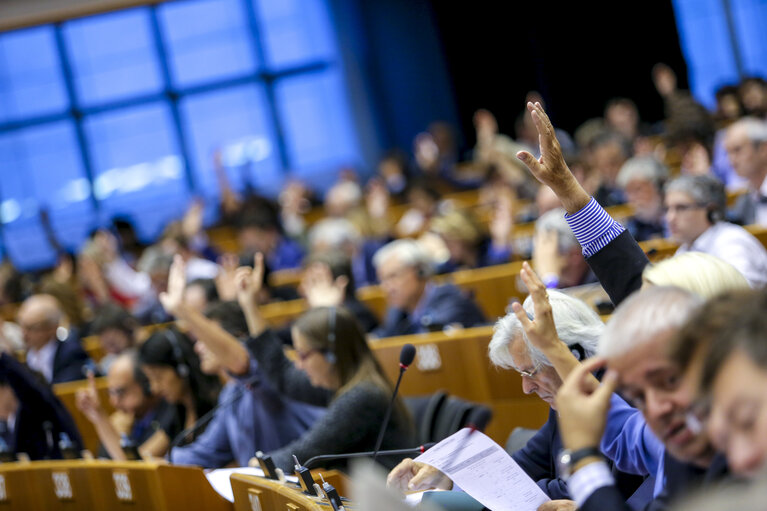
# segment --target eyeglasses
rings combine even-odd
[[[664,206],[663,210],[664,214],[671,211],[677,213],[681,213],[692,210],[697,209],[702,209],[706,207],[702,205],[696,204],[679,204],[675,205],[670,205]]]
[[[710,399],[700,399],[691,405],[685,415],[685,422],[688,429],[695,434],[701,433],[705,427],[706,420],[707,420],[711,410],[711,403]]]
[[[517,370],[517,371],[521,376],[529,378],[534,378],[540,371],[542,367],[542,366],[541,362],[535,365],[535,366],[531,371]]]

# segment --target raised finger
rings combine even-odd
[[[511,306],[512,309],[522,326],[525,331],[529,330],[531,328],[532,324],[525,310],[522,305],[518,302],[514,302]]]

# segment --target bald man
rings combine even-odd
[[[80,344],[79,339],[69,333],[66,338],[60,340],[57,334],[63,316],[59,303],[53,296],[45,294],[38,294],[30,297],[24,301],[18,312],[18,323],[22,330],[23,339],[27,348],[26,361],[28,366],[42,375],[51,384],[84,379],[83,367],[92,363]]]

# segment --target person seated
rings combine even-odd
[[[218,377],[204,374],[200,367],[200,359],[194,351],[192,340],[174,328],[156,330],[149,338],[140,345],[138,355],[140,366],[150,382],[152,393],[178,408],[182,423],[180,429],[178,424],[161,425],[168,448],[174,447],[174,443],[189,443],[201,433],[204,423],[197,427],[197,421],[212,409],[216,402],[220,388]],[[176,433],[180,430],[192,430],[180,439]]]
[[[535,230],[532,259],[537,272],[541,275],[547,287],[562,289],[596,282],[596,278],[589,268],[582,253],[581,247],[564,218],[565,209],[559,208],[550,211],[541,216],[535,223]]]
[[[61,458],[60,440],[68,439],[78,454],[83,447],[82,439],[74,421],[66,408],[55,395],[51,388],[5,350],[0,349],[0,449],[13,454],[25,453],[33,460]]]
[[[110,366],[119,355],[135,345],[138,323],[135,318],[123,308],[115,304],[108,304],[97,310],[91,326],[91,332],[98,337],[98,341],[105,355],[98,362],[99,369],[103,374],[107,374]]]
[[[449,254],[449,259],[438,266],[436,270],[437,274],[448,273],[462,269],[471,269],[509,262],[511,254],[510,246],[505,238],[497,247],[482,230],[476,218],[468,212],[459,210],[453,210],[435,217],[430,222],[430,230],[440,236]]]
[[[18,323],[22,330],[23,339],[27,349],[26,362],[31,369],[39,373],[51,384],[79,380],[85,377],[84,368],[92,362],[73,333],[62,327],[63,315],[58,301],[51,295],[38,294],[31,296],[23,302],[18,312]]]
[[[309,232],[308,239],[309,251],[312,256],[324,254],[330,252],[340,252],[351,261],[355,283],[359,286],[374,285],[377,281],[372,261],[374,253],[386,242],[377,239],[367,240],[362,237],[358,229],[349,220],[342,218],[326,218],[316,223]]]
[[[256,451],[269,452],[280,448],[302,436],[325,411],[321,408],[297,402],[282,396],[271,386],[252,359],[248,372],[236,378],[230,377],[228,360],[216,353],[226,354],[227,342],[239,343],[248,336],[247,323],[237,302],[212,303],[206,310],[207,318],[192,306],[185,303],[183,296],[183,267],[179,270],[180,261],[174,263],[168,293],[163,296],[163,301],[172,313],[183,320],[196,340],[195,349],[200,358],[200,367],[203,373],[218,376],[225,383],[218,400],[218,408],[204,432],[190,444],[173,449],[169,456],[172,463],[198,465],[208,468],[220,468],[233,462],[240,466],[246,466]]]
[[[630,156],[630,149],[625,139],[617,133],[610,131],[606,131],[592,140],[589,148],[591,171],[599,180],[599,185],[594,193],[595,200],[604,207],[625,203],[625,196],[616,183],[617,175],[621,167]]]
[[[352,315],[343,308],[325,307],[311,309],[298,318],[292,330],[295,358],[292,364],[285,355],[280,339],[269,329],[257,306],[256,298],[262,282],[263,257],[258,254],[253,269],[246,267],[238,269],[238,300],[247,319],[250,338],[245,345],[229,342],[223,353],[234,375],[246,374],[253,359],[272,385],[286,397],[317,406],[328,406],[327,412],[300,438],[277,450],[268,452],[277,466],[288,472],[294,469],[293,455],[303,462],[319,454],[340,454],[374,450],[392,394],[392,386],[373,355],[359,326]],[[414,445],[414,428],[412,420],[401,399],[397,398],[380,446],[382,450],[405,448]],[[378,457],[378,461],[389,467],[399,462],[401,458]],[[326,465],[345,467],[346,463],[341,461]]]
[[[210,305],[219,301],[220,299],[215,279],[194,279],[187,283],[184,290],[184,302],[199,311],[204,311]],[[186,264],[183,266],[186,268]]]
[[[764,313],[767,307],[767,292],[763,289],[729,291],[709,301],[690,319],[671,345],[672,357],[680,367],[701,368],[700,374],[692,378],[697,397],[690,413],[690,421],[708,433],[715,447],[726,455],[728,467],[741,478],[754,479],[767,468],[767,423],[765,419],[764,390],[767,379],[767,360],[764,355],[765,333],[767,329]],[[688,377],[694,372],[689,369],[684,377]]]
[[[760,287],[767,284],[767,251],[757,239],[741,227],[724,221],[726,199],[723,186],[718,180],[709,176],[682,176],[667,184],[665,190],[666,219],[672,239],[682,244],[677,252],[698,251],[714,255],[729,262],[742,273],[753,287]]]
[[[300,267],[304,256],[304,250],[297,242],[284,235],[277,207],[265,199],[255,197],[248,200],[243,206],[237,222],[237,238],[240,249],[240,264],[249,264],[253,259],[254,254],[259,252],[266,255],[266,263],[271,271],[275,271]]]
[[[181,431],[183,422],[180,408],[170,404],[152,393],[150,382],[140,368],[136,353],[130,352],[117,355],[113,360],[106,375],[110,403],[115,410],[111,416],[106,413],[100,400],[93,376],[88,376],[89,382],[87,387],[79,390],[76,395],[76,406],[94,426],[98,435],[102,446],[100,455],[116,460],[126,460],[131,453],[124,451],[124,438],[135,447],[142,458],[158,458],[164,456],[167,451],[170,440]]]
[[[372,333],[376,337],[388,337],[440,330],[451,324],[459,324],[466,328],[485,323],[485,319],[478,306],[457,287],[451,284],[436,284],[430,280],[432,273],[432,262],[416,241],[406,239],[394,241],[384,246],[375,254],[374,259],[381,287],[386,297],[387,311],[382,325]]]
[[[665,238],[665,230],[663,210],[663,186],[668,176],[668,168],[652,156],[647,156],[630,158],[621,168],[616,180],[617,185],[624,191],[629,205],[633,207],[635,213],[626,221],[626,228],[636,241],[643,241],[654,238]]]
[[[744,118],[731,125],[726,131],[724,142],[724,146],[734,171],[747,182],[747,193],[739,197],[729,216],[735,222],[743,225],[750,224],[756,224],[767,226],[767,122],[753,118]]]
[[[555,397],[562,382],[550,360],[531,342],[531,318],[535,318],[535,327],[552,332],[560,348],[584,360],[595,353],[598,340],[604,325],[597,315],[584,302],[557,291],[547,291],[537,279],[535,287],[528,277],[534,275],[530,267],[525,265],[527,283],[535,292],[513,311],[497,322],[488,349],[490,359],[496,367],[515,370],[521,374],[523,392],[529,394],[534,392],[551,407],[547,421],[522,449],[512,454],[512,458],[539,486],[553,500],[546,509],[575,509],[569,491],[560,471],[561,465],[557,460],[562,447]],[[621,443],[618,435],[627,418],[633,415],[631,408],[620,399],[616,399],[614,421],[610,434],[605,436],[600,446],[601,452],[615,462],[616,469],[644,476],[655,471],[662,447],[651,435],[647,436],[648,444],[644,449],[635,449],[636,443]],[[388,475],[387,485],[402,492],[435,488],[450,489],[453,483],[435,468],[407,458]]]

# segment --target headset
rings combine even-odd
[[[176,371],[181,378],[187,378],[190,374],[189,366],[185,363],[182,350],[175,332],[169,328],[164,331],[166,337],[170,343]]]
[[[328,347],[325,352],[325,357],[328,362],[332,364],[336,364],[337,358],[335,353],[336,339],[336,333],[337,311],[336,306],[329,307],[328,316]]]

